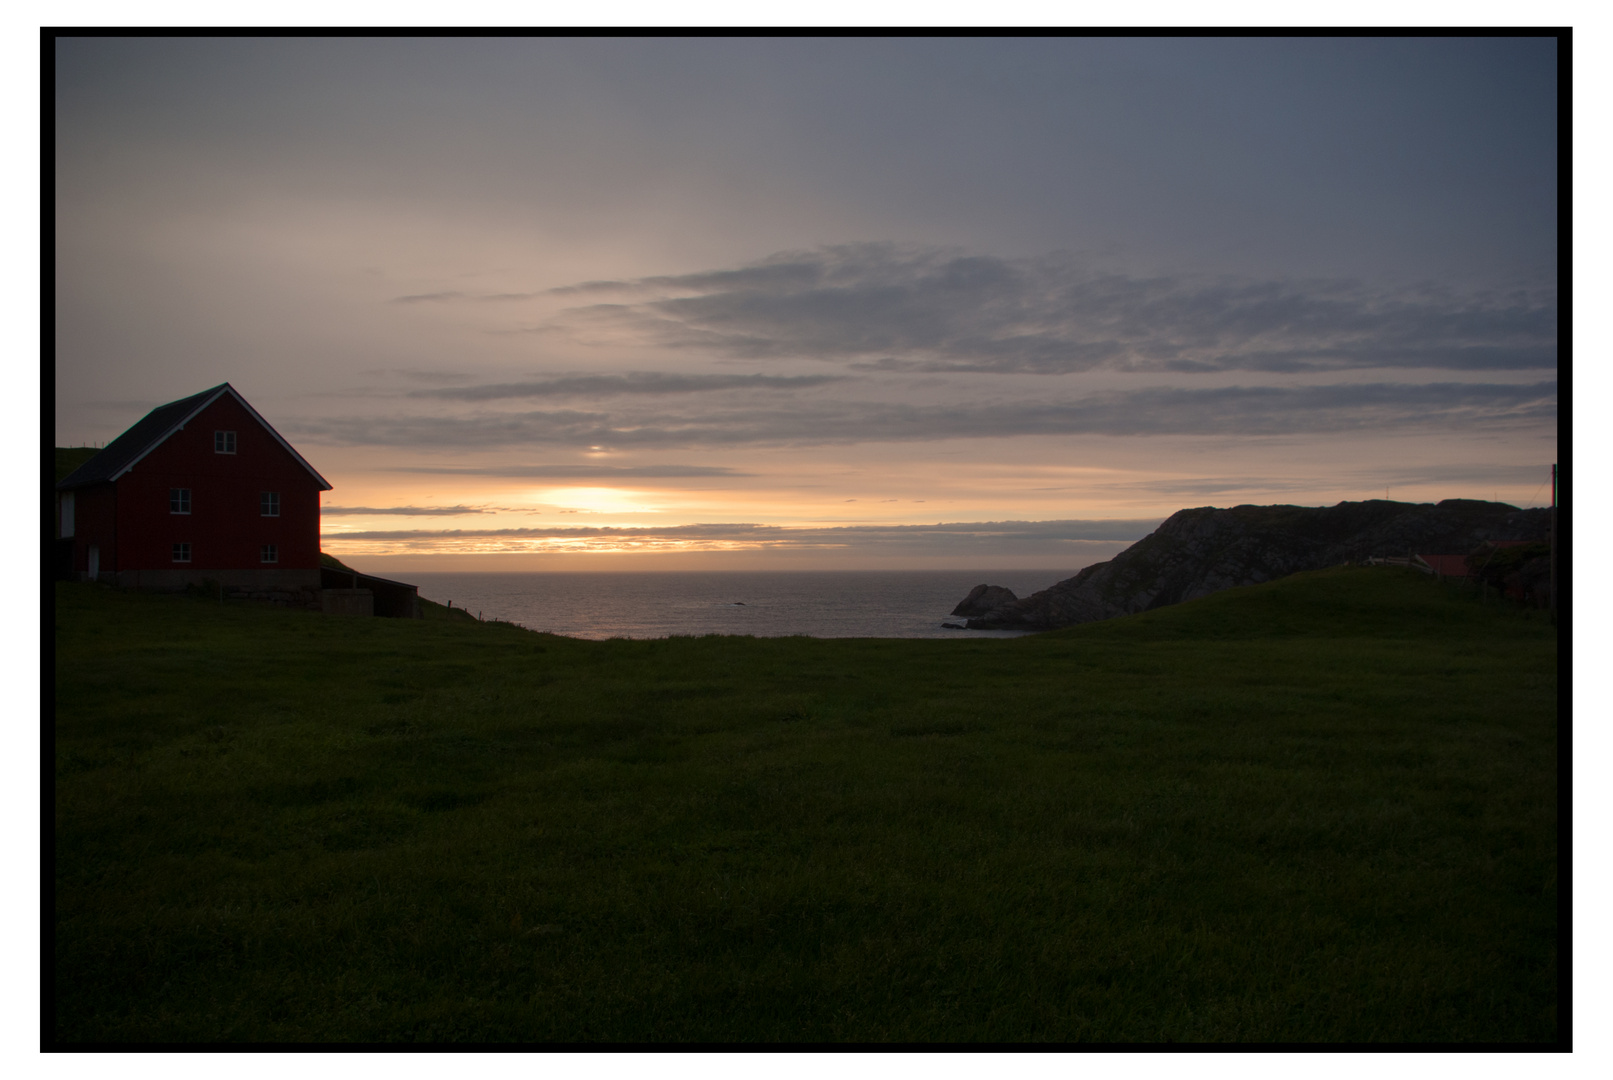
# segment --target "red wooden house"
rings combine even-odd
[[[320,589],[320,493],[333,488],[228,382],[197,395],[158,407],[56,485],[60,508],[60,536],[72,539],[72,569],[78,579],[109,581],[125,587],[173,590],[208,580],[233,589]]]

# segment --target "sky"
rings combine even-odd
[[[55,52],[55,435],[58,446],[108,442],[152,407],[228,380],[335,485],[323,498],[324,549],[366,569],[1069,568],[1109,558],[1184,506],[1465,498],[1545,506],[1557,447],[1557,62],[1552,38],[1326,38],[60,39]]]

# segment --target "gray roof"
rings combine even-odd
[[[291,454],[317,481],[321,490],[331,490],[332,486],[236,391],[228,382],[195,395],[160,406],[112,441],[97,454],[55,485],[58,491],[115,481],[130,470],[134,465],[221,396],[229,394],[251,414],[287,452]]]

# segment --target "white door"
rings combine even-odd
[[[99,552],[98,545],[90,544],[88,551],[88,577],[90,581],[94,581],[98,580],[99,572]]]

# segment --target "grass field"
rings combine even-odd
[[[343,619],[249,605],[56,586],[54,1033],[57,1040],[1158,1041],[1551,1041],[1557,1038],[1557,633],[1536,614],[1482,607],[1426,578],[1387,568],[1341,568],[1234,591],[1135,617],[1018,639],[937,641],[708,638],[586,642],[471,621]]]

